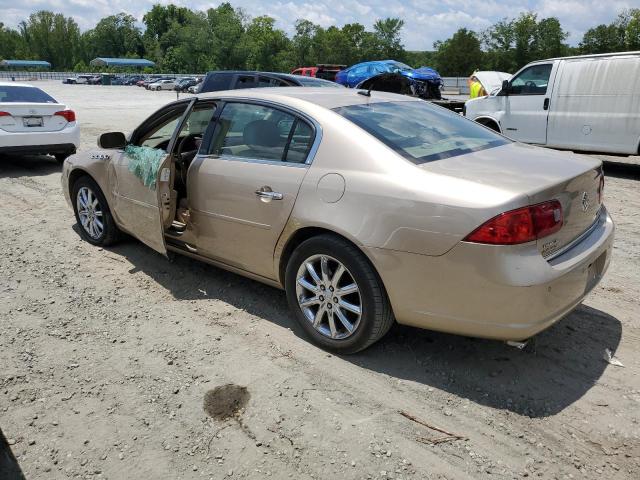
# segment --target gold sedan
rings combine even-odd
[[[611,255],[615,227],[602,202],[603,174],[599,160],[518,144],[464,118],[421,100],[387,93],[317,88],[273,88],[211,93],[171,103],[152,115],[127,137],[119,132],[102,134],[97,149],[72,156],[63,164],[62,187],[86,241],[96,245],[109,245],[124,231],[161,253],[177,252],[284,289],[295,318],[313,341],[322,347],[345,353],[360,351],[382,337],[394,322],[466,335],[520,341],[546,328],[575,308],[605,274]]]

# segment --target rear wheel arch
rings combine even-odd
[[[342,240],[348,243],[360,252],[366,259],[384,286],[384,282],[375,266],[367,254],[359,245],[349,238],[332,230],[322,227],[304,227],[297,230],[289,237],[284,246],[279,260],[278,273],[278,278],[283,287],[285,283],[285,275],[288,262],[296,248],[305,241],[313,237],[324,235],[328,235]]]

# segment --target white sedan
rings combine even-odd
[[[157,91],[162,90],[173,90],[175,86],[175,81],[171,80],[162,80],[149,84],[149,85],[148,89]]]
[[[0,82],[0,154],[6,153],[13,154],[52,154],[60,163],[71,154],[75,153],[80,144],[80,131],[75,113],[40,89],[30,85],[11,82]]]

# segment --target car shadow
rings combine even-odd
[[[8,442],[3,433],[0,427],[0,479],[7,480],[24,480],[25,478],[16,458],[11,449]]]
[[[615,352],[621,339],[621,324],[617,319],[602,311],[583,305],[555,325],[531,339],[523,350],[508,345],[504,342],[466,337],[396,325],[382,340],[360,353],[340,358],[368,370],[442,390],[476,403],[532,417],[544,417],[558,413],[582,397],[598,380],[608,365],[602,358],[606,347]],[[177,300],[213,299],[222,301],[285,328],[290,328],[298,336],[306,340],[303,330],[298,326],[289,311],[284,292],[192,259],[175,254],[170,262],[133,239],[109,248],[112,253],[126,257],[134,266],[129,273],[143,272],[164,287]]]
[[[62,166],[54,157],[42,155],[31,156],[9,155],[0,154],[0,178],[8,178],[44,176],[61,171]]]

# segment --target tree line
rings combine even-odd
[[[517,18],[501,20],[483,31],[477,32],[461,28],[448,39],[435,42],[431,51],[406,51],[400,36],[405,21],[396,17],[377,20],[370,31],[359,22],[325,28],[304,19],[296,20],[291,37],[275,26],[275,19],[268,16],[249,17],[243,9],[225,3],[205,11],[194,11],[186,7],[156,4],[143,17],[144,29],[139,28],[134,17],[123,12],[103,18],[90,30],[81,32],[75,20],[62,14],[43,10],[32,14],[14,29],[0,23],[0,58],[48,60],[56,70],[95,71],[88,63],[95,57],[147,58],[156,62],[158,72],[190,73],[221,69],[242,69],[276,71],[289,71],[298,66],[311,66],[319,63],[352,64],[365,60],[392,59],[403,61],[415,67],[426,65],[433,67],[444,76],[466,76],[477,69],[513,72],[532,60],[566,55],[640,50],[640,9],[623,10],[612,23],[599,25],[588,30],[577,47],[571,47],[566,42],[568,35],[556,17],[540,18],[533,12],[522,13]]]

